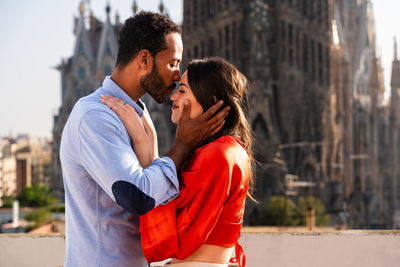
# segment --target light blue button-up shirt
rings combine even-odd
[[[144,214],[155,207],[176,198],[179,193],[179,187],[175,165],[171,159],[166,157],[156,159],[148,168],[142,169],[131,145],[131,140],[120,118],[107,106],[100,102],[100,94],[111,95],[125,101],[134,108],[141,117],[144,111],[114,82],[110,78],[106,77],[101,88],[89,95],[80,99],[75,105],[63,130],[60,152],[64,183],[66,208],[66,251],[65,266],[148,266],[141,248],[139,228],[139,215]]]

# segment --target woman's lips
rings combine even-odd
[[[172,108],[172,110],[180,108],[176,105],[173,105]]]

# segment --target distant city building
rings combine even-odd
[[[250,121],[255,135],[255,157],[258,161],[255,196],[261,205],[251,205],[247,210],[246,223],[250,223],[262,206],[274,195],[286,195],[296,201],[297,196],[312,196],[322,199],[331,216],[332,224],[345,225],[355,228],[399,228],[400,173],[398,165],[400,150],[400,64],[396,53],[393,65],[390,102],[384,99],[383,72],[379,58],[376,53],[374,19],[370,0],[331,0],[311,1],[289,0],[210,0],[206,1],[184,0],[183,37],[184,49],[181,67],[183,71],[191,59],[215,56],[220,56],[231,62],[249,78]],[[58,115],[54,119],[53,169],[54,175],[53,188],[59,192],[63,191],[61,171],[58,155],[61,133],[72,107],[79,98],[90,93],[99,87],[105,75],[110,74],[115,64],[117,45],[117,34],[121,24],[117,15],[113,25],[110,20],[110,7],[106,8],[107,19],[104,23],[95,18],[93,14],[87,15],[81,5],[79,18],[75,19],[75,47],[73,56],[59,65],[62,79],[62,104]],[[161,154],[167,151],[173,141],[175,128],[170,121],[170,102],[160,106],[146,94],[143,98],[146,103],[157,129]],[[137,13],[138,7],[134,0],[133,13]],[[159,10],[166,12],[161,0]]]
[[[5,196],[16,197],[22,190],[25,186],[29,186],[36,184],[49,186],[51,182],[51,146],[48,140],[36,138],[32,138],[26,135],[25,135],[14,138],[10,137],[0,139],[0,196]]]

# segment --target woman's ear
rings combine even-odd
[[[150,52],[146,49],[143,49],[139,51],[137,58],[138,58],[138,62],[141,68],[141,69],[145,70],[152,69],[153,59],[153,58]]]

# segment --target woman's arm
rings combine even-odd
[[[154,160],[159,157],[158,150],[158,145],[157,136],[155,128],[148,111],[145,107],[142,118],[143,125],[147,135],[149,141],[150,147],[151,159]]]
[[[142,121],[134,109],[128,104],[123,105],[124,101],[108,95],[101,95],[101,101],[108,106],[120,117],[123,122],[132,141],[133,145],[133,149],[139,161],[140,165],[144,168],[148,167],[155,158],[153,155],[154,153],[151,147],[150,140],[155,137],[149,137],[147,133],[150,129],[146,130],[145,128],[150,126],[148,125],[144,127],[142,124]],[[145,124],[150,124],[147,120]]]

